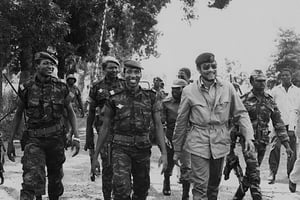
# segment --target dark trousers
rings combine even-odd
[[[113,190],[114,200],[146,200],[150,186],[150,159],[151,153],[150,149],[139,149],[135,147],[132,147],[117,145],[114,144],[112,150],[113,177]],[[132,199],[131,197],[132,189],[133,189]]]
[[[272,143],[269,159],[269,163],[270,171],[275,175],[276,175],[278,170],[280,161],[281,143],[277,136],[274,136],[271,141],[271,145]],[[294,131],[288,131],[289,141],[290,146],[294,153],[294,155],[290,158],[287,161],[287,175],[289,176],[293,168],[295,161],[297,157],[297,151],[296,136]]]
[[[61,136],[56,138],[43,138],[45,139],[30,138],[25,145],[24,154],[21,161],[23,166],[23,180],[21,193],[20,198],[22,200],[33,200],[35,196],[45,195],[46,176],[45,167],[47,167],[48,187],[49,200],[52,197],[58,197],[62,195],[64,190],[62,182],[63,174],[63,163],[65,162],[64,145],[64,140]]]
[[[219,187],[222,175],[222,171],[224,162],[224,157],[217,159],[212,159],[214,158],[207,159],[193,154],[192,153],[191,158],[192,180],[194,184],[192,191],[193,195],[193,200],[217,200],[219,189]]]
[[[104,200],[110,200],[112,195],[112,181],[113,171],[111,162],[110,157],[111,151],[108,147],[108,145],[110,144],[106,143],[100,153],[101,153],[102,167],[102,190],[104,198]]]

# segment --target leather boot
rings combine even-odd
[[[190,184],[188,181],[182,181],[183,192],[182,193],[182,200],[188,200],[189,198]]]
[[[242,200],[244,198],[245,194],[246,193],[242,190],[241,186],[239,186],[233,198],[233,200]]]
[[[170,182],[170,176],[166,176],[164,177],[163,188],[163,194],[166,196],[170,196],[171,195]]]

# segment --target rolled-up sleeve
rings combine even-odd
[[[181,101],[179,107],[178,111],[178,115],[176,121],[173,137],[172,142],[173,142],[174,150],[175,151],[181,151],[185,141],[187,132],[187,127],[189,120],[189,116],[191,107],[190,102],[185,89],[184,89],[182,93]]]

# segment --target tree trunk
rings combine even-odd
[[[32,47],[30,45],[26,45],[28,46],[23,47],[20,56],[21,72],[19,84],[22,83],[23,83],[30,78],[30,77],[34,72],[32,61],[33,59],[32,51]]]

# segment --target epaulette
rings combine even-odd
[[[126,90],[122,88],[118,88],[120,89],[114,90],[114,94],[111,94],[111,97],[114,96],[118,95],[124,92]]]

